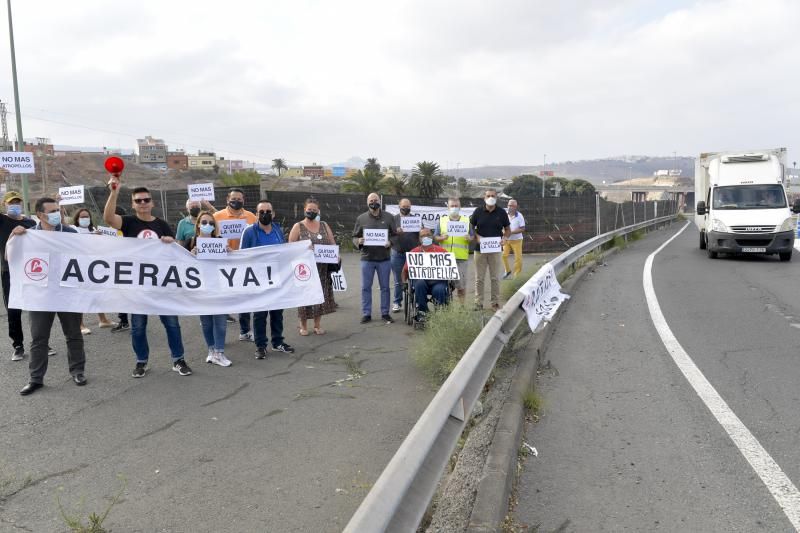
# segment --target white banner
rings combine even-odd
[[[316,263],[322,263],[335,264],[339,263],[339,245],[326,245],[316,244],[314,247],[314,252]]]
[[[502,237],[480,237],[480,247],[479,252],[483,254],[496,253],[502,252],[502,244],[501,246]]]
[[[0,152],[0,168],[2,168],[13,174],[31,174],[35,173],[33,154],[28,152]]]
[[[347,284],[346,279],[343,267],[337,272],[330,272],[331,279],[332,283],[332,287],[334,292],[345,292],[347,289]]]
[[[214,187],[213,183],[203,183],[199,184],[192,184],[188,185],[188,191],[189,199],[193,201],[200,201],[204,200],[211,201],[215,201]]]
[[[522,306],[526,313],[530,330],[534,331],[542,321],[548,322],[553,316],[562,302],[569,299],[569,295],[563,293],[552,266],[549,263],[539,269],[535,275],[520,289],[526,296],[523,301]]]
[[[77,186],[61,187],[57,190],[60,197],[59,205],[71,205],[84,203],[84,185],[75,185]]]
[[[443,206],[442,207],[428,206],[412,206],[411,214],[419,214],[421,218],[423,227],[433,229],[439,225],[439,219],[443,216],[448,215],[448,208]],[[385,205],[385,211],[393,215],[400,214],[399,205]],[[474,210],[474,207],[462,207],[460,210],[460,215],[470,217]]]
[[[408,279],[438,280],[459,280],[459,275],[455,255],[449,252],[445,253],[437,252],[406,252],[406,258],[408,269]]]
[[[228,239],[240,239],[243,232],[248,225],[246,219],[225,219],[217,221],[219,228],[219,233],[220,237]]]
[[[11,283],[10,305],[14,308],[41,311],[63,311],[87,313],[116,312],[155,315],[200,315],[247,312],[291,308],[323,303],[324,299],[309,240],[230,252],[226,258],[213,261],[199,260],[178,244],[166,244],[158,240],[125,238],[102,239],[89,235],[33,230],[28,230],[23,235],[11,237],[7,246]]]

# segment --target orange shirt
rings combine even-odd
[[[241,214],[235,217],[226,206],[226,208],[218,211],[213,214],[216,221],[242,219],[246,220],[248,225],[254,224],[257,220],[257,218],[255,214],[244,209]],[[240,239],[229,239],[228,241],[229,245],[232,250],[238,250],[240,245]]]

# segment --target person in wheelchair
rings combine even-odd
[[[413,291],[416,312],[415,321],[421,321],[428,312],[428,295],[432,296],[434,302],[438,305],[442,305],[446,304],[449,296],[449,282],[445,280],[428,280],[422,279],[408,280],[408,263],[406,262],[402,271],[402,280],[408,282],[409,290]],[[421,245],[411,250],[410,252],[439,253],[447,253],[447,250],[433,243],[432,231],[427,228],[422,228],[419,234]]]

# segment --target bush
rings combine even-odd
[[[411,344],[412,359],[419,369],[434,383],[438,385],[444,382],[484,326],[480,314],[456,302],[452,302],[448,305],[437,309],[428,315],[424,332],[413,340]]]

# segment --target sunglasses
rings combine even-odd
[[[259,209],[258,214],[270,214],[274,211],[270,210],[260,210]]]
[[[214,222],[206,221],[205,220],[200,223],[201,226],[215,226],[215,224]]]
[[[139,204],[146,204],[151,202],[152,200],[152,198],[136,198],[138,199],[133,199],[134,203]]]

